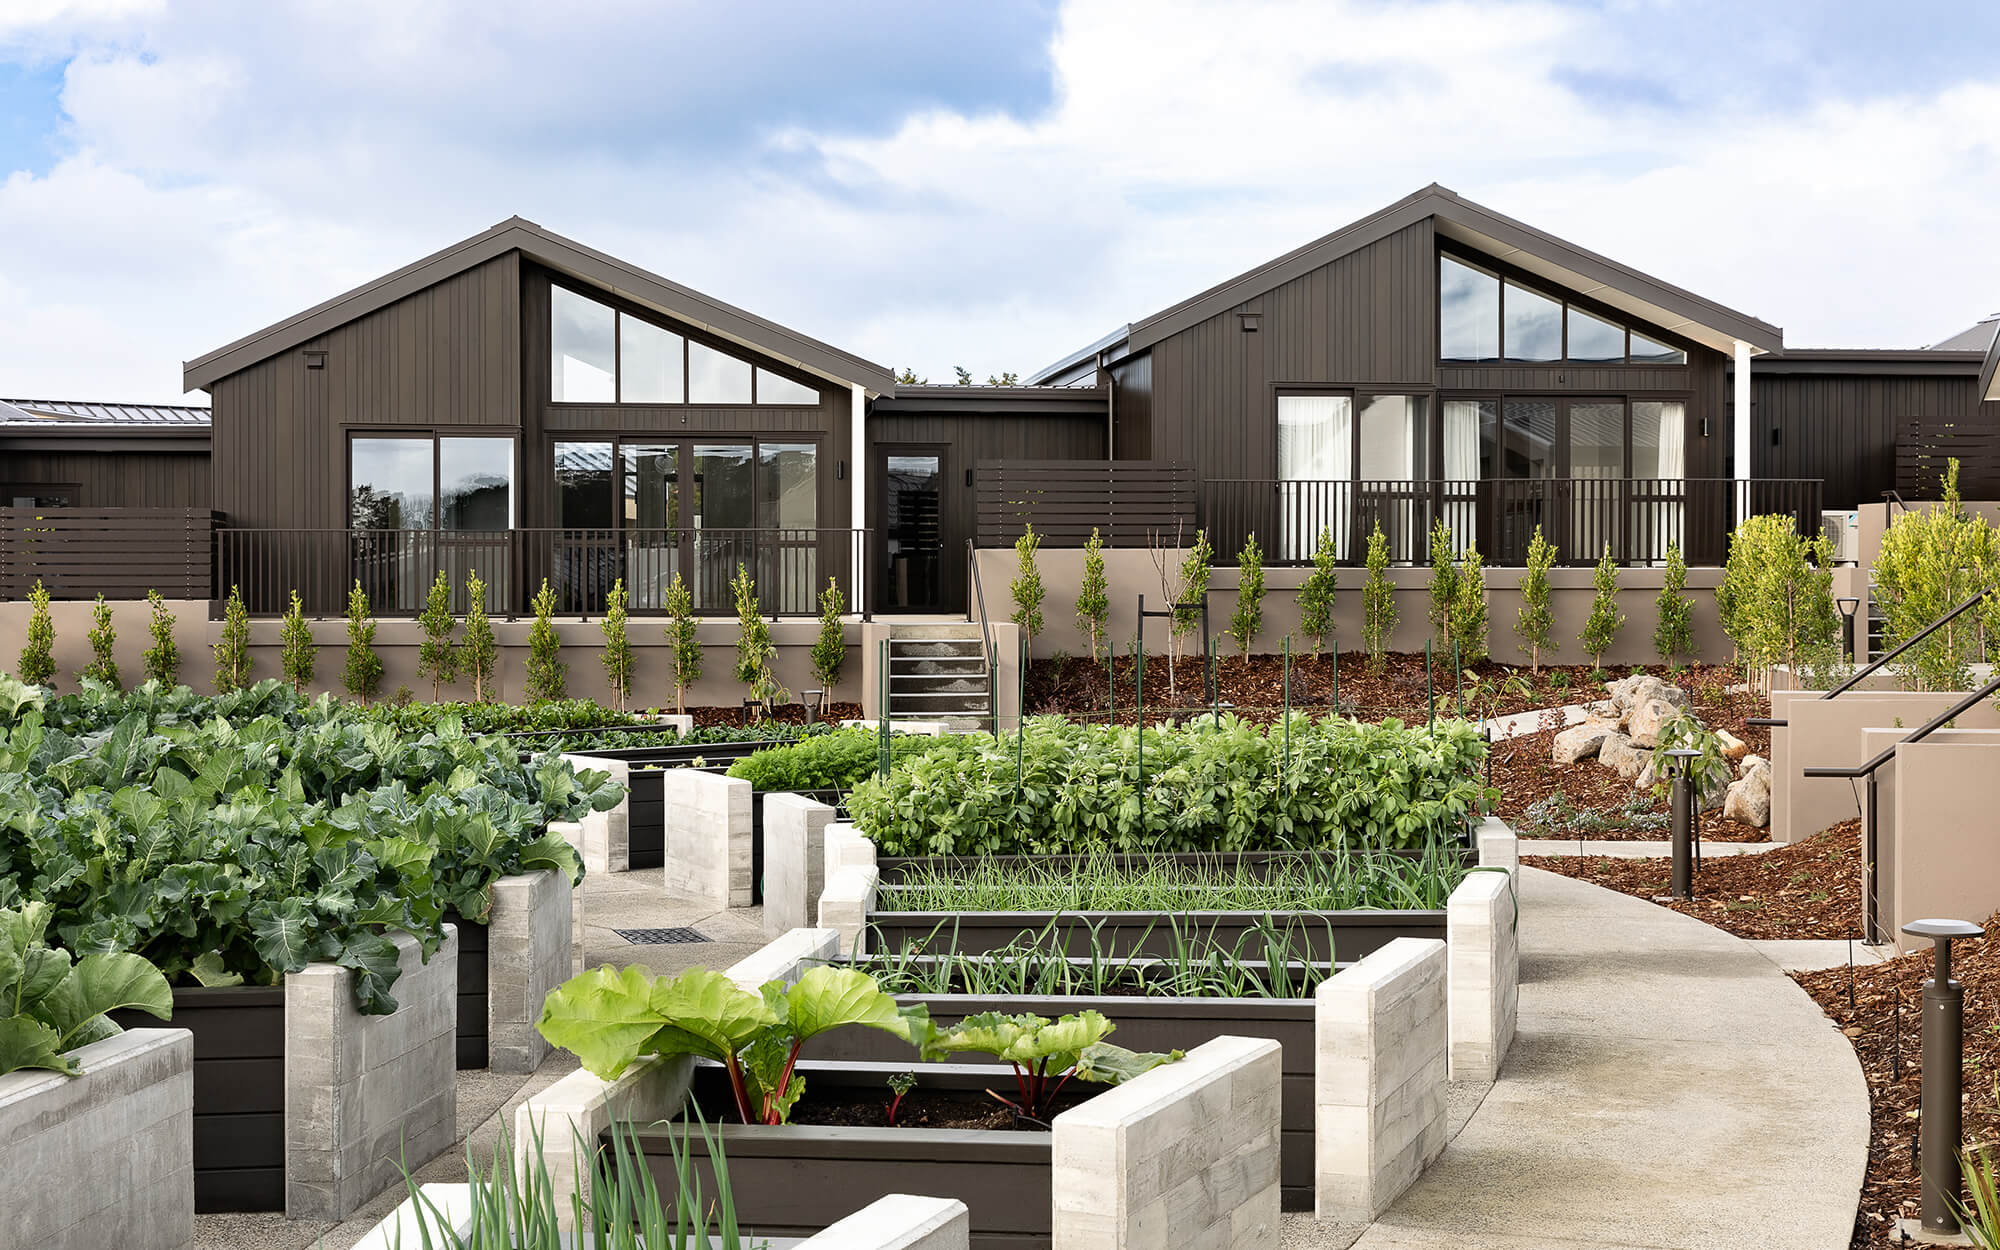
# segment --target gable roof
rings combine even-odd
[[[184,389],[205,389],[215,381],[510,251],[516,251],[544,266],[844,385],[858,383],[874,394],[892,390],[894,378],[892,371],[549,231],[518,216],[391,273],[184,363]]]
[[[1435,183],[1375,213],[1130,325],[1127,350],[1137,351],[1425,219],[1435,217],[1437,234],[1669,331],[1729,354],[1739,338],[1761,352],[1782,351],[1782,329],[1715,303],[1478,205]]]
[[[2000,330],[2000,314],[1993,314],[1969,327],[1928,346],[1927,350],[1939,350],[1946,351],[1967,350],[1984,353],[1996,339],[1996,330]]]

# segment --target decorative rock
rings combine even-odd
[[[1754,767],[1748,768],[1740,779],[1729,786],[1723,808],[1724,817],[1752,827],[1762,828],[1768,826],[1770,811],[1770,770],[1768,764],[1758,758]]]
[[[1606,683],[1606,688],[1615,704],[1624,709],[1636,709],[1651,700],[1660,700],[1682,709],[1689,705],[1688,696],[1679,688],[1649,674],[1636,674],[1626,678]]]
[[[1637,746],[1631,738],[1624,734],[1611,734],[1601,744],[1598,757],[1602,764],[1616,772],[1621,779],[1630,780],[1638,776],[1650,762],[1652,752]]]
[[[1733,762],[1741,761],[1749,753],[1748,745],[1726,730],[1716,730],[1716,737],[1721,745],[1723,756]]]
[[[1753,754],[1746,754],[1737,765],[1738,778],[1747,776],[1755,768],[1762,766],[1768,771],[1768,763],[1763,757]]]
[[[1678,715],[1679,709],[1673,704],[1661,698],[1650,698],[1634,705],[1629,725],[1629,733],[1635,745],[1650,749],[1657,746],[1659,730]]]
[[[1647,751],[1645,765],[1633,783],[1634,789],[1638,791],[1648,791],[1656,784],[1658,779],[1655,767],[1654,754]]]
[[[1615,726],[1607,721],[1591,719],[1558,733],[1553,740],[1552,761],[1558,764],[1570,764],[1596,755],[1605,739],[1616,731]]]

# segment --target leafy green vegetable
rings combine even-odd
[[[614,1079],[640,1057],[690,1054],[721,1063],[727,1070],[739,1115],[745,1123],[784,1124],[805,1083],[793,1072],[800,1047],[814,1036],[849,1025],[875,1028],[914,1043],[928,1035],[929,1022],[923,1008],[902,1008],[867,975],[852,969],[815,966],[790,985],[774,980],[752,994],[714,970],[692,969],[675,977],[655,979],[642,969],[602,966],[571,979],[547,996],[538,1028],[551,1043],[574,1052],[587,1070],[604,1079]]]
[[[76,1075],[81,1070],[69,1051],[120,1033],[120,1029],[106,1018],[109,1012],[128,1008],[144,1011],[164,1020],[172,1015],[172,993],[160,971],[140,956],[122,953],[91,953],[72,964],[69,952],[45,944],[51,909],[34,901],[18,909],[0,909],[0,1075],[30,1067]]]
[[[842,730],[804,739],[795,744],[762,749],[730,765],[728,776],[749,780],[758,792],[821,790],[847,791],[876,773],[880,758],[880,739],[875,733],[863,730]],[[898,734],[891,741],[892,760],[902,760],[924,753],[936,743],[936,738]]]
[[[930,1063],[969,1051],[994,1055],[1015,1069],[1018,1101],[987,1091],[1028,1119],[1046,1120],[1053,1110],[1053,1100],[1072,1077],[1112,1086],[1185,1056],[1183,1051],[1136,1053],[1102,1041],[1116,1026],[1098,1011],[1088,1010],[1051,1020],[1037,1015],[984,1012],[968,1016],[948,1030],[933,1029],[920,1046],[924,1060]]]
[[[329,696],[308,702],[274,680],[212,699],[152,682],[122,697],[102,687],[37,702],[0,677],[0,908],[31,900],[46,903],[62,944],[81,953],[132,952],[152,960],[173,984],[273,984],[312,961],[332,961],[355,971],[356,1000],[365,1013],[390,1013],[399,969],[391,929],[412,933],[429,956],[442,940],[445,911],[482,923],[490,913],[489,887],[503,876],[551,866],[580,881],[581,865],[548,824],[616,805],[623,793],[604,773],[575,771],[553,755],[524,763],[515,743],[467,736],[454,717],[421,734],[407,734]]]
[[[1030,718],[1017,741],[976,734],[934,740],[883,778],[860,781],[847,800],[855,824],[888,855],[964,855],[1309,849],[1345,844],[1373,848],[1417,847],[1459,832],[1471,815],[1490,806],[1495,796],[1479,779],[1486,743],[1475,726],[1459,720],[1409,728],[1392,719],[1373,725],[1340,718],[1315,720],[1295,712],[1289,726],[1260,727],[1230,715],[1145,731],[1142,775],[1138,728],[1073,724],[1059,717]]]

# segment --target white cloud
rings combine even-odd
[[[1075,0],[1049,46],[1056,96],[1039,116],[928,108],[869,134],[796,108],[781,67],[750,45],[713,72],[769,83],[773,118],[706,147],[688,143],[733,120],[661,93],[696,56],[647,5],[611,17],[522,6],[301,5],[140,15],[37,7],[35,38],[77,41],[63,91],[71,155],[40,175],[13,174],[0,195],[0,391],[171,399],[182,361],[516,213],[872,358],[947,378],[952,364],[1023,371],[1436,180],[1506,213],[1785,327],[1793,344],[1916,345],[2000,306],[2000,263],[1985,239],[2000,192],[2000,83],[1966,84],[1892,97],[1803,99],[1756,106],[1701,77],[1695,102],[1677,111],[1588,101],[1563,84],[1567,67],[1619,64],[1645,11],[1606,16],[1555,4],[1145,3]],[[864,73],[897,74],[894,50]]]

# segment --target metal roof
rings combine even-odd
[[[138,404],[110,402],[21,399],[0,399],[0,424],[67,425],[113,425],[125,428],[136,426],[169,427],[207,427],[210,423],[210,409],[203,406]]]
[[[1983,319],[1971,326],[1929,346],[1928,350],[1985,352],[1995,341],[1996,329],[2000,329],[2000,314],[1994,314]]]
[[[513,250],[554,271],[606,290],[840,384],[860,384],[873,394],[888,393],[894,386],[893,371],[556,234],[517,216],[409,265],[185,363],[184,389],[203,389],[218,380]]]

